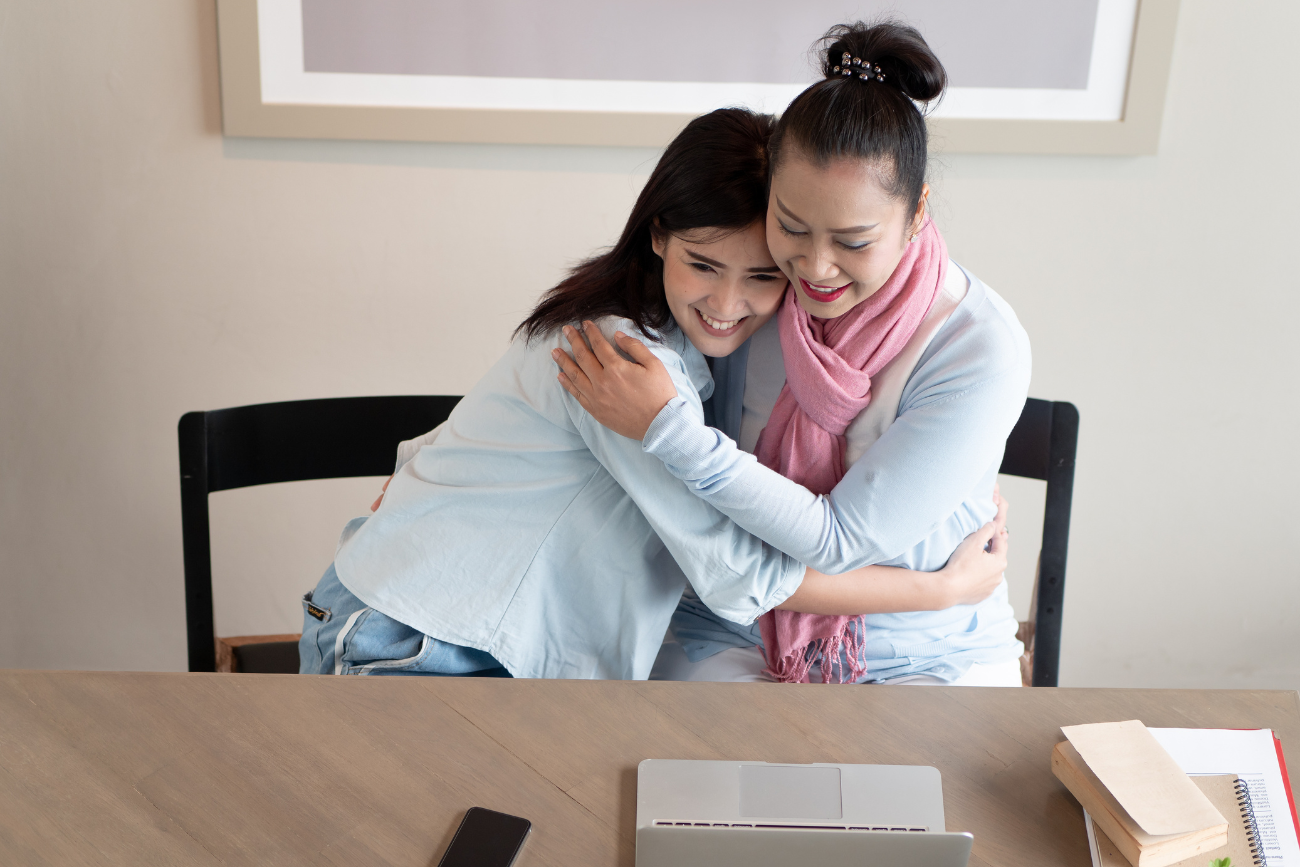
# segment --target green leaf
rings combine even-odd
[[[1213,859],[1210,863],[1210,867],[1231,867],[1231,857],[1220,858]]]

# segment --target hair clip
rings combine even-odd
[[[852,77],[855,73],[855,67],[861,70],[855,74],[861,81],[867,81],[873,78],[878,82],[883,82],[886,76],[882,71],[880,66],[872,63],[871,61],[852,56],[850,52],[843,52],[841,56],[841,64],[833,67],[832,74],[838,74],[845,77]]]

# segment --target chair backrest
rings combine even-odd
[[[1063,600],[1074,472],[1078,437],[1079,415],[1075,406],[1067,402],[1054,402],[1030,398],[1008,439],[1000,473],[1042,480],[1047,483],[1039,571],[1035,593],[1032,686],[1056,686],[1058,682]]]
[[[189,671],[215,671],[216,665],[208,502],[210,492],[263,484],[318,479],[389,475],[393,470],[398,442],[425,434],[447,418],[460,396],[390,396],[325,399],[263,404],[184,414],[178,425],[182,503],[182,517]]]

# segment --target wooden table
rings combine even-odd
[[[1138,718],[1153,726],[1264,727],[1274,728],[1294,757],[1300,757],[1300,705],[1295,692],[798,686],[423,678],[0,671],[0,864],[353,864],[435,865],[465,809],[474,804],[528,817],[535,825],[521,865],[633,865],[636,764],[646,758],[933,764],[942,772],[948,829],[975,833],[974,865],[1090,865],[1080,807],[1050,773],[1049,755],[1061,725]]]

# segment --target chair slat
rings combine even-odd
[[[396,443],[425,433],[446,418],[460,398],[452,396],[395,396],[328,399],[242,406],[207,413],[209,492],[255,485],[315,479],[386,475],[393,470]]]

